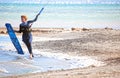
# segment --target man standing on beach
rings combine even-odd
[[[32,50],[32,44],[31,46],[32,40],[31,27],[33,23],[34,22],[35,22],[40,14],[41,13],[38,13],[35,18],[36,19],[27,21],[27,16],[23,15],[21,17],[21,22],[23,23],[20,24],[19,31],[14,31],[20,33],[22,32],[23,33],[22,38],[23,43],[24,42],[27,47],[30,54],[30,58],[31,60],[34,56]]]

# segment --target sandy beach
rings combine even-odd
[[[57,53],[61,53],[68,54],[68,55],[81,57],[84,56],[88,56],[96,60],[100,61],[104,63],[102,66],[96,66],[92,65],[87,67],[81,68],[77,68],[65,70],[58,70],[43,72],[33,73],[18,75],[11,76],[5,77],[0,77],[3,78],[119,78],[120,76],[120,30],[116,30],[108,28],[100,29],[94,29],[76,28],[72,28],[72,30],[69,30],[59,29],[55,31],[48,32],[49,28],[46,32],[48,33],[43,33],[43,32],[39,34],[38,33],[42,31],[33,32],[33,36],[45,37],[50,38],[55,38],[62,39],[64,40],[38,41],[33,42],[33,49],[39,49],[39,51],[43,51]],[[7,34],[3,32],[7,32],[5,30],[1,29],[1,34]],[[37,34],[35,34],[36,32]]]
[[[120,0],[0,0],[0,78],[120,78]],[[6,26],[9,22],[15,31],[19,30],[19,26],[23,32],[28,31],[28,27],[21,27],[24,26],[28,26],[31,28],[30,31],[33,35],[29,34],[29,37],[26,37],[27,34],[22,35],[22,33],[15,33],[17,38],[11,38],[10,35],[15,35],[11,31],[8,36]],[[31,48],[27,40],[29,39],[30,43],[32,40],[32,51]],[[30,55],[33,51],[34,58],[30,58]],[[23,38],[26,43],[23,42]],[[30,47],[29,51],[27,47]],[[19,54],[20,52],[21,50],[22,54]],[[16,45],[13,43],[16,42]],[[15,47],[19,47],[19,49]]]

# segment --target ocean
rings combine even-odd
[[[59,28],[61,27],[64,28],[78,27],[83,28],[81,27],[90,28],[103,28],[108,27],[116,29],[120,29],[120,4],[29,4],[25,3],[21,4],[17,3],[0,3],[0,27],[4,27],[5,23],[11,23],[13,27],[19,27],[20,22],[21,24],[21,20],[20,16],[22,15],[26,15],[28,16],[28,20],[30,20],[34,19],[36,15],[40,10],[43,6],[45,8],[41,15],[39,17],[37,21],[37,22],[34,23],[32,27],[39,27],[44,28],[42,27],[49,28],[54,28],[52,27]]]

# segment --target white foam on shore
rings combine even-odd
[[[59,53],[55,53],[51,52],[53,53],[49,52],[41,52],[36,50],[35,53],[36,54],[41,54],[43,56],[50,58],[61,60],[67,62],[69,65],[70,63],[69,68],[74,68],[81,67],[81,68],[93,65],[94,66],[99,66],[104,65],[104,63],[96,60],[88,56],[71,56],[67,54]]]
[[[0,66],[0,72],[5,73],[10,73],[8,71]]]
[[[38,49],[34,49],[34,52],[35,56],[32,61],[31,59],[30,61],[29,57],[29,53],[28,53],[26,48],[24,46],[23,48],[25,52],[25,54],[23,55],[18,55],[16,52],[16,50],[13,45],[9,38],[9,36],[1,35],[0,36],[0,54],[1,52],[0,57],[0,77],[4,76],[15,75],[28,73],[45,72],[43,71],[55,70],[68,69],[77,68],[82,67],[80,68],[91,66],[91,65],[96,66],[100,66],[104,65],[104,63],[96,60],[90,57],[86,56],[71,56],[66,54],[60,53],[47,52],[44,50],[39,51]],[[35,37],[35,41],[40,41],[57,40],[62,40],[60,39],[49,38],[41,37]],[[22,41],[19,42],[23,45]],[[21,38],[18,39],[21,40]]]

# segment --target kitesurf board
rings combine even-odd
[[[5,25],[7,29],[7,31],[12,42],[18,53],[19,54],[24,54],[24,53],[18,40],[18,38],[17,38],[15,33],[11,25],[12,24],[6,23]]]

